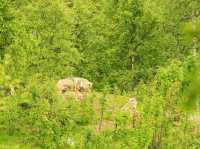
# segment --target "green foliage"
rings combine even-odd
[[[94,112],[91,106],[91,103],[89,102],[83,102],[79,103],[75,101],[72,100],[70,103],[68,103],[67,109],[71,118],[74,121],[79,125],[87,125],[92,122],[92,121],[94,118]]]
[[[185,68],[184,75],[183,87],[183,91],[186,103],[185,102],[186,106],[185,107],[190,110],[194,110],[198,109],[199,97],[199,90],[198,90],[200,85],[199,74],[199,57],[189,57],[185,63],[184,68]]]
[[[198,39],[199,39],[200,27],[200,21],[198,20],[195,21],[186,23],[183,29],[184,34],[185,32],[186,37],[190,42],[194,40],[193,39],[194,37]]]
[[[11,43],[13,37],[13,33],[11,32],[13,32],[12,28],[14,17],[12,10],[10,8],[12,5],[10,0],[1,0],[0,3],[0,57],[3,58],[6,51],[6,49]]]
[[[150,3],[149,1],[130,0],[132,1],[104,1],[93,4],[89,1],[84,4],[79,4],[75,5],[75,9],[79,12],[77,17],[77,21],[75,31],[75,35],[77,38],[76,42],[78,50],[83,54],[83,59],[81,60],[81,64],[77,69],[77,74],[84,76],[96,82],[95,85],[98,88],[104,86],[101,84],[109,84],[113,88],[119,88],[122,92],[125,91],[131,90],[138,84],[141,79],[145,81],[153,78],[154,74],[156,73],[159,66],[165,65],[166,61],[171,60],[176,57],[182,59],[185,53],[186,55],[185,47],[188,47],[182,39],[181,33],[179,29],[180,26],[183,22],[183,20],[179,20],[180,16],[180,11],[185,11],[186,2],[180,4],[179,1],[172,2],[163,0],[162,2],[155,1]],[[170,20],[171,14],[170,12],[174,12],[173,17],[174,20]],[[190,15],[188,11],[194,7],[190,7],[187,11],[186,16]],[[163,3],[167,5],[167,8],[163,7]],[[180,10],[175,6],[178,6],[181,5]]]
[[[71,32],[71,23],[70,21],[71,17],[66,14],[69,10],[65,7],[64,2],[62,4],[58,1],[34,1],[36,2],[31,2],[25,6],[22,5],[19,9],[19,11],[15,13],[16,18],[15,27],[15,36],[17,36],[12,44],[9,48],[7,53],[12,59],[10,66],[10,74],[15,77],[26,76],[30,76],[33,74],[40,73],[44,76],[52,77],[56,78],[58,76],[62,77],[66,75],[70,75],[73,70],[73,65],[78,63],[79,59],[79,54],[76,49],[70,41],[72,37],[70,36]]]
[[[29,148],[33,145],[46,149],[86,148],[90,149],[125,148],[153,148],[157,149],[164,148],[199,148],[199,132],[196,125],[185,111],[184,107],[195,109],[199,109],[199,90],[200,86],[199,69],[199,35],[200,31],[199,12],[199,2],[195,0],[96,0],[30,0],[0,0],[0,132],[0,148],[5,144],[14,148]],[[93,82],[95,92],[91,93],[85,98],[80,101],[71,96],[70,92],[61,95],[57,90],[56,85],[58,80],[68,76],[77,76],[84,77]],[[130,97],[136,97],[138,104],[137,110],[138,116],[121,109]],[[133,119],[136,123],[133,128]]]
[[[115,114],[114,118],[115,120],[115,125],[116,129],[122,128],[127,126],[127,125],[130,121],[131,120],[131,116],[130,113],[122,111],[117,111]]]
[[[168,66],[160,68],[159,70],[158,68],[158,73],[155,78],[155,80],[158,86],[158,88],[161,94],[163,93],[166,94],[167,89],[169,89],[172,84],[172,83],[181,82],[183,79],[183,72],[182,63],[180,61],[174,60],[169,64],[168,65]]]

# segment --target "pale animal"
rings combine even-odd
[[[59,91],[59,92],[64,93],[68,91],[73,91],[77,92],[75,91],[82,92],[88,92],[90,91],[92,87],[92,83],[86,79],[78,77],[67,77],[69,78],[62,79],[57,82],[57,87]]]

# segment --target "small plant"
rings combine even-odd
[[[122,128],[128,128],[127,125],[130,124],[131,117],[130,113],[125,111],[120,111],[120,110],[116,112],[115,113],[114,119],[115,125],[115,130]]]

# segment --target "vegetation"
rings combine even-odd
[[[66,0],[0,0],[0,148],[23,149],[73,149],[77,148],[90,149],[121,149],[125,148],[136,149],[189,149],[200,148],[200,134],[199,95],[200,82],[199,67],[200,59],[199,55],[200,41],[200,9],[199,0]],[[93,91],[82,100],[77,101],[73,96],[66,98],[57,91],[56,84],[58,80],[70,76],[80,76],[93,82]],[[133,115],[133,111],[123,111],[122,108],[132,96],[138,100],[137,115]]]

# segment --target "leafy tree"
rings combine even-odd
[[[38,1],[29,2],[28,5],[22,5],[18,12],[15,14],[18,19],[16,21],[16,28],[18,28],[15,33],[16,37],[13,43],[9,48],[7,54],[11,56],[12,62],[10,68],[11,72],[15,76],[30,76],[40,72],[43,76],[52,77],[62,77],[72,74],[74,65],[78,64],[79,58],[79,54],[75,47],[74,48],[71,42],[70,31],[70,15],[67,14],[71,12],[67,8],[64,2],[60,3],[60,1],[42,1],[38,0]]]
[[[1,0],[0,3],[0,54],[1,58],[3,58],[6,51],[6,49],[11,43],[13,38],[13,34],[12,25],[14,18],[13,14],[12,9],[9,8],[13,5],[12,4],[10,0]]]

